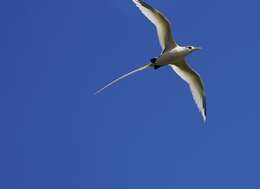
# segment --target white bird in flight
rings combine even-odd
[[[149,64],[144,65],[144,66],[122,76],[106,85],[106,86],[97,91],[95,94],[97,94],[113,84],[135,73],[139,72],[148,68],[152,68],[157,69],[163,66],[168,65],[188,84],[191,90],[193,98],[197,105],[199,110],[201,113],[204,121],[206,121],[206,116],[207,112],[206,107],[206,100],[204,88],[203,83],[199,75],[189,67],[185,60],[185,57],[193,52],[202,49],[197,47],[191,46],[181,46],[176,43],[173,37],[171,29],[171,25],[168,19],[161,13],[157,10],[152,7],[148,4],[141,0],[132,0],[144,15],[155,25],[157,32],[162,51],[161,55],[157,58],[152,58]]]

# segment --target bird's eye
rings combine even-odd
[[[190,46],[189,45],[188,49],[192,50],[192,47]]]

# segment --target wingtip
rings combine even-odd
[[[203,112],[202,111],[202,115],[204,124],[206,124],[207,120],[206,114]]]
[[[132,0],[134,4],[135,3],[137,6],[139,4],[140,5],[144,2],[140,0]]]
[[[204,121],[204,123],[206,123],[207,117],[207,110],[206,97],[204,93],[203,98],[203,107],[204,111],[202,113]]]
[[[205,117],[203,117],[204,125],[207,121],[207,118]]]

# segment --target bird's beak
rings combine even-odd
[[[194,51],[202,50],[202,48],[200,47],[196,47],[195,46]]]

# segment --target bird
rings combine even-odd
[[[187,83],[191,91],[194,100],[203,118],[204,122],[206,122],[207,112],[206,101],[206,97],[203,82],[199,74],[190,67],[186,62],[185,58],[193,52],[201,50],[201,47],[187,46],[181,46],[177,44],[173,36],[170,22],[161,12],[142,0],[132,0],[134,4],[138,7],[143,15],[155,26],[159,40],[160,45],[162,49],[160,56],[151,59],[149,63],[122,76],[114,80],[99,90],[94,94],[98,94],[108,87],[127,77],[131,75],[149,68],[156,70],[164,66],[170,66],[176,73],[182,79]]]

